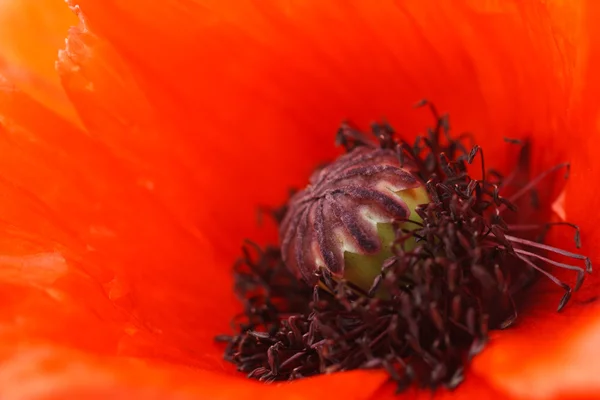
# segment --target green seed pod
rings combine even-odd
[[[310,284],[316,283],[316,272],[321,268],[327,268],[335,278],[343,278],[367,292],[375,277],[380,273],[383,262],[392,255],[391,246],[396,236],[392,225],[394,221],[409,219],[420,223],[420,218],[415,211],[416,205],[428,203],[429,199],[426,189],[409,168],[401,167],[396,152],[390,149],[359,147],[313,174],[308,187],[294,195],[289,203],[289,209],[280,226],[280,241],[283,260],[291,271]],[[414,229],[416,225],[405,221],[405,228]]]

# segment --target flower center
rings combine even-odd
[[[390,149],[372,148],[362,146],[353,150],[314,174],[307,188],[293,196],[289,203],[289,209],[280,226],[280,238],[283,261],[298,278],[314,284],[317,278],[316,272],[323,267],[339,278],[344,278],[366,294],[377,275],[381,275],[381,267],[386,260],[393,256],[392,246],[396,237],[393,223],[401,220],[403,229],[418,228],[416,224],[408,220],[418,223],[422,220],[415,211],[417,205],[429,203],[429,197],[423,183],[411,173],[409,168],[401,167],[396,152]],[[405,248],[414,247],[415,241],[405,244]]]
[[[447,117],[440,117],[430,104],[437,125],[412,145],[398,138],[388,125],[373,126],[378,145],[346,124],[338,131],[338,141],[348,153],[314,174],[308,187],[292,197],[283,212],[276,214],[280,229],[280,247],[260,248],[249,243],[242,261],[235,266],[236,291],[245,304],[245,315],[236,325],[236,335],[218,337],[228,343],[224,356],[253,378],[265,381],[294,379],[311,375],[360,368],[384,368],[402,389],[413,380],[422,385],[455,387],[462,381],[465,366],[486,344],[489,330],[508,328],[517,318],[517,298],[537,274],[543,275],[566,291],[557,308],[561,310],[592,268],[589,258],[546,245],[533,239],[557,224],[534,224],[522,221],[517,207],[542,179],[568,164],[559,165],[522,186],[516,185],[513,174],[506,177],[485,169],[482,150],[476,145],[467,150],[462,138],[451,138]],[[548,266],[573,270],[578,278],[573,288],[554,277]],[[546,256],[549,252],[583,262],[585,267],[558,262]],[[469,176],[469,166],[479,155],[482,179]],[[521,146],[520,161],[527,160],[529,144]],[[578,232],[577,226],[564,223]]]

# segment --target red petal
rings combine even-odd
[[[3,235],[0,241],[0,290],[3,306],[0,315],[3,327],[0,333],[0,396],[8,398],[62,398],[66,397],[121,398],[194,398],[198,397],[298,399],[300,395],[313,399],[325,398],[319,382],[324,380],[330,391],[352,390],[355,394],[347,398],[366,399],[388,378],[381,372],[339,374],[282,386],[261,384],[230,373],[231,368],[221,360],[220,350],[213,345],[213,335],[226,330],[222,323],[233,315],[232,302],[222,303],[195,300],[204,296],[232,296],[222,283],[215,285],[215,272],[210,272],[205,280],[196,278],[203,270],[195,265],[185,268],[175,258],[182,251],[181,260],[190,257],[203,266],[201,259],[210,255],[210,250],[197,240],[186,249],[185,235],[165,216],[165,212],[147,192],[149,188],[128,183],[128,170],[98,142],[81,133],[19,92],[3,93],[0,97],[0,108],[11,117],[2,131],[4,140],[0,145],[3,150],[2,169],[19,164],[21,168],[11,172],[10,180],[0,179]],[[137,205],[127,218],[119,213],[123,194]],[[177,246],[172,247],[155,229],[168,236],[178,238]],[[62,150],[66,156],[48,157],[49,150]],[[56,141],[58,136],[69,139],[62,148]],[[214,268],[218,264],[213,260],[206,260],[204,266]],[[181,365],[164,365],[164,360],[178,360]],[[122,177],[117,183],[105,174]],[[111,182],[110,188],[104,187],[98,182]],[[76,170],[86,169],[84,179]],[[43,123],[58,130],[42,128]],[[222,274],[229,276],[228,264]],[[152,257],[141,257],[151,251]],[[32,193],[26,187],[36,188]]]
[[[403,398],[414,400],[429,400],[433,399],[438,400],[475,399],[495,399],[512,400],[513,398],[509,396],[503,391],[499,391],[490,386],[486,380],[474,374],[468,373],[464,382],[455,390],[449,390],[442,388],[436,390],[433,395],[432,390],[427,390],[419,389],[415,387],[407,389],[401,396],[395,395],[395,385],[389,382],[381,387],[379,391],[372,396],[371,399],[394,399],[403,400]]]
[[[15,306],[13,316],[25,315],[38,330],[22,334],[45,342],[57,360],[76,359],[89,368],[80,386],[88,390],[108,385],[96,375],[116,377],[115,391],[145,387],[163,394],[183,386],[195,395],[249,396],[331,397],[322,387],[348,398],[367,398],[382,381],[383,375],[364,372],[334,375],[283,386],[264,386],[222,373],[232,371],[220,359],[220,348],[212,344],[212,335],[227,331],[227,321],[238,307],[230,291],[230,268],[242,238],[274,238],[274,229],[257,231],[253,214],[258,203],[276,204],[285,198],[287,186],[303,184],[315,163],[333,154],[330,141],[340,120],[347,117],[364,126],[373,118],[386,117],[402,132],[411,135],[431,122],[426,112],[410,110],[412,103],[426,96],[452,115],[455,129],[476,131],[489,165],[505,162],[508,151],[500,137],[534,136],[539,170],[565,156],[574,157],[583,136],[584,101],[590,60],[581,55],[592,54],[587,42],[573,48],[561,41],[580,23],[581,11],[548,9],[537,1],[483,2],[457,1],[447,5],[424,1],[378,2],[376,8],[365,2],[330,1],[311,8],[301,3],[258,2],[240,3],[188,1],[160,2],[79,0],[90,31],[72,30],[67,51],[61,55],[59,69],[63,83],[87,129],[86,134],[21,93],[4,94],[0,109],[9,121],[2,149],[4,176],[3,219],[16,232],[1,244],[6,253],[49,258],[56,281],[29,288],[38,278],[18,277],[35,301]],[[509,385],[515,380],[499,381],[486,355],[502,349],[501,335],[496,346],[482,356],[473,376],[455,394],[467,398],[481,389],[493,392],[482,380],[512,393],[523,394]],[[150,366],[132,365],[115,355],[137,355],[197,366],[201,371],[163,370],[152,362]],[[576,222],[587,222],[578,209],[567,191],[567,214]],[[71,387],[72,375],[59,375],[55,383],[65,390]],[[547,314],[548,326],[558,331],[565,325]],[[588,241],[596,238],[589,220],[584,230]],[[576,162],[582,180],[595,177]],[[54,343],[90,352],[93,356],[55,346]],[[552,394],[566,390],[557,378]],[[87,324],[86,336],[70,327]],[[535,310],[552,309],[547,298]],[[32,370],[29,379],[42,379],[45,375]],[[22,329],[15,324],[13,339]],[[62,322],[49,326],[50,319]]]
[[[21,345],[18,353],[2,347],[0,354],[2,361],[2,370],[0,374],[0,392],[4,398],[35,399],[63,399],[67,398],[104,399],[196,399],[200,398],[221,399],[259,398],[265,400],[326,399],[334,393],[348,390],[350,394],[344,397],[350,400],[364,400],[380,386],[385,378],[383,374],[358,372],[340,374],[281,385],[266,385],[246,379],[233,379],[225,375],[201,370],[194,370],[154,362],[151,367],[143,360],[120,357],[108,357],[43,343]]]
[[[21,89],[38,101],[45,103],[50,109],[73,121],[77,121],[77,115],[62,89],[55,70],[55,63],[57,50],[64,45],[65,31],[70,25],[76,24],[77,19],[61,1],[53,0],[22,0],[18,1],[0,1],[0,73],[9,79]]]

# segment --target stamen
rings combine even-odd
[[[565,180],[566,178],[567,180],[570,168],[570,163],[561,163],[543,172],[536,177],[532,180],[525,186],[519,190],[508,199],[511,203],[515,203],[521,197],[529,192],[535,187],[543,180],[547,177],[554,172],[559,170],[563,168],[566,168]],[[499,211],[502,212],[508,207],[505,205],[499,207]]]
[[[513,138],[504,137],[503,140],[507,143],[511,144],[520,145],[520,146],[524,145],[524,142],[522,140]]]
[[[511,304],[512,309],[513,313],[510,317],[506,318],[503,322],[499,324],[499,329],[503,330],[506,329],[512,325],[517,320],[518,316],[518,314],[517,307],[513,298],[510,294],[508,297]]]
[[[591,260],[589,257],[570,252],[551,246],[546,245],[541,243],[538,243],[524,239],[508,235],[505,235],[506,239],[507,239],[515,243],[519,243],[524,245],[549,251],[563,256],[581,260],[584,260],[586,267],[586,273],[592,273],[592,265]]]
[[[577,272],[577,279],[576,284],[573,291],[577,291],[583,283],[585,276],[585,271],[580,267],[574,266],[556,261],[545,257],[535,253],[520,249],[514,249],[515,252],[520,254],[529,256],[544,261],[548,263],[565,269],[572,270]]]
[[[474,158],[479,152],[481,159],[481,172],[482,176],[481,181],[485,182],[486,180],[486,173],[485,166],[483,149],[477,145],[474,145],[472,149],[468,156],[467,163],[472,164]]]
[[[363,133],[353,128],[347,123],[343,123],[339,129],[336,135],[335,144],[343,146],[348,152],[359,146],[366,146],[374,148],[376,147]]]
[[[542,230],[539,241],[542,241],[546,234],[552,227],[557,226],[567,226],[573,228],[575,231],[574,241],[577,249],[581,248],[580,229],[577,225],[571,223],[565,222],[551,222],[553,223],[540,224],[518,225],[508,225],[507,229],[513,232],[522,231]]]
[[[544,275],[554,283],[559,286],[560,286],[564,289],[566,293],[562,298],[557,309],[558,312],[561,311],[568,302],[571,296],[572,291],[570,286],[536,265],[536,264],[530,261],[527,257],[517,254],[514,255],[521,260],[527,264],[532,268],[536,270]]]

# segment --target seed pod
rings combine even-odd
[[[343,277],[364,290],[368,291],[385,260],[392,255],[391,245],[396,236],[391,222],[408,219],[418,222],[422,220],[414,210],[417,205],[430,202],[425,186],[411,173],[410,168],[400,166],[396,151],[376,148],[359,147],[313,174],[308,187],[294,195],[290,200],[288,210],[280,226],[280,241],[283,259],[289,269],[299,277],[311,284],[316,282],[316,272],[321,268],[327,268],[334,277]],[[405,222],[405,226],[416,227],[413,223]]]

